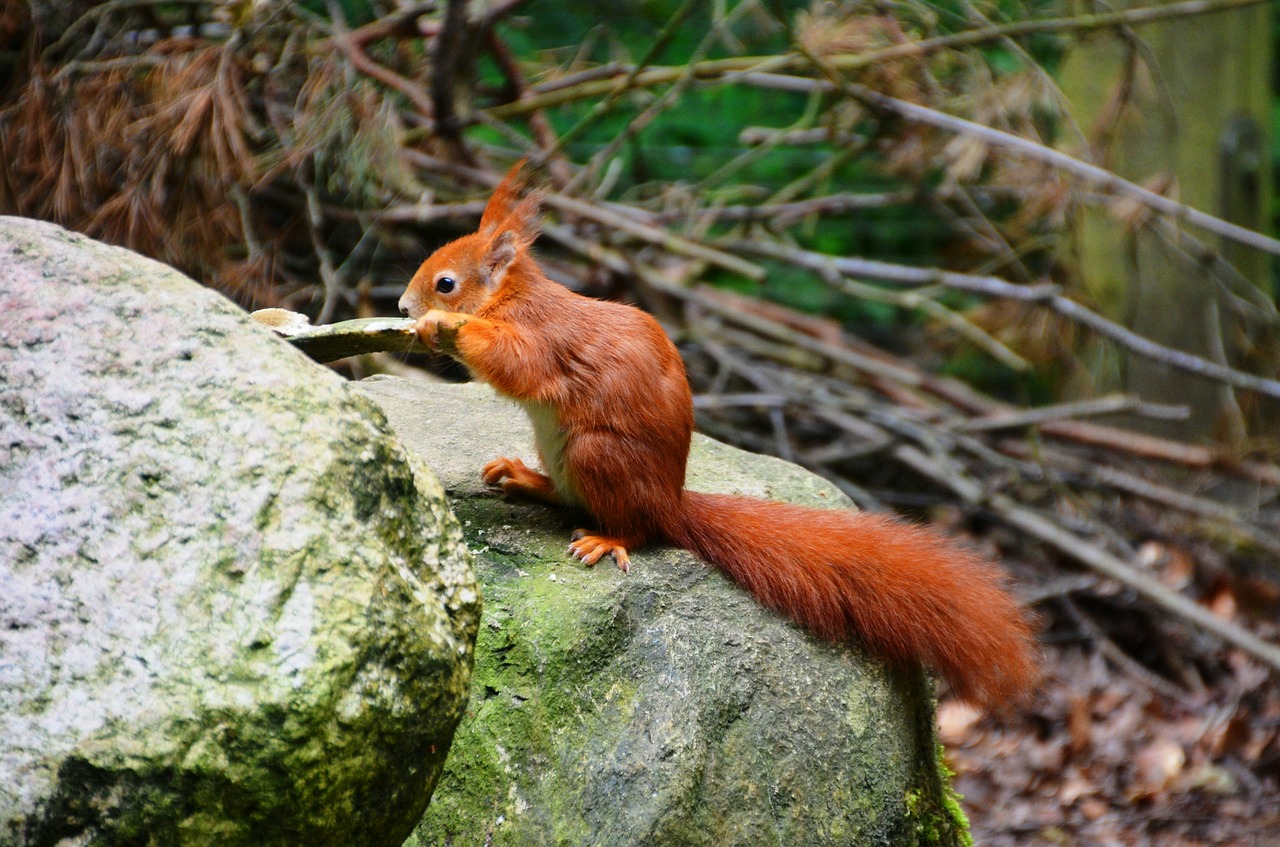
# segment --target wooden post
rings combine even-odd
[[[1081,127],[1090,138],[1092,159],[1129,179],[1168,192],[1185,203],[1247,227],[1266,231],[1270,193],[1269,140],[1271,52],[1270,4],[1148,25],[1133,33],[1138,43],[1111,33],[1084,41],[1072,49],[1062,71],[1062,84]],[[1242,274],[1242,280],[1173,245],[1154,228],[1118,217],[1113,209],[1084,208],[1075,221],[1070,259],[1082,289],[1110,317],[1153,339],[1220,362],[1235,363],[1241,351],[1240,340],[1258,328],[1224,306],[1223,290],[1252,285],[1272,296],[1271,257],[1189,229],[1189,233],[1221,253]],[[1246,437],[1245,416],[1233,392],[1215,383],[1101,346],[1086,352],[1092,384],[1080,390],[1100,391],[1124,389],[1156,402],[1190,404],[1192,417],[1182,422],[1141,422],[1141,428],[1169,437],[1237,443]],[[1136,4],[1121,0],[1117,8]],[[1119,105],[1126,91],[1129,104]]]

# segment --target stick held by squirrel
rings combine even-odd
[[[1030,627],[1003,587],[1000,570],[936,532],[873,514],[799,507],[745,497],[696,493],[683,489],[693,423],[691,395],[680,355],[655,320],[637,308],[580,296],[547,279],[529,250],[539,231],[539,194],[525,191],[519,163],[493,192],[477,231],[441,247],[420,266],[399,302],[401,311],[414,319],[420,341],[459,360],[473,375],[523,406],[532,421],[543,473],[514,458],[499,458],[482,468],[484,482],[550,504],[583,506],[599,524],[599,531],[575,531],[569,551],[589,566],[610,554],[622,570],[629,569],[629,550],[663,539],[698,555],[748,590],[760,602],[832,641],[859,639],[874,653],[896,663],[923,661],[939,671],[962,699],[992,707],[1024,696],[1037,676]]]

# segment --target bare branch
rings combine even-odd
[[[1102,575],[1122,583],[1158,606],[1226,642],[1243,650],[1276,671],[1280,671],[1280,647],[1262,639],[1233,623],[1215,615],[1206,608],[1167,588],[1152,577],[1137,570],[1101,548],[1063,530],[1043,516],[1003,495],[998,495],[990,501],[991,507],[1012,525],[1045,542]]]
[[[1023,286],[996,277],[966,274],[927,268],[918,268],[854,257],[834,257],[764,241],[734,242],[731,248],[745,253],[788,261],[820,272],[830,272],[919,285],[940,285],[977,294],[1046,305],[1052,310],[1085,326],[1136,354],[1181,370],[1280,399],[1280,381],[1246,373],[1192,354],[1154,342],[1110,320],[1061,294],[1057,286],[1049,284]]]
[[[332,324],[312,326],[305,315],[282,309],[266,309],[251,313],[250,317],[271,329],[317,362],[331,362],[352,356],[383,352],[428,352],[417,340],[414,330],[415,321],[407,318],[378,318],[350,320]]]
[[[849,71],[872,66],[891,59],[922,56],[941,49],[979,44],[1010,37],[1041,32],[1084,32],[1126,25],[1139,25],[1164,19],[1195,16],[1260,4],[1268,0],[1190,0],[1186,2],[1095,15],[1023,21],[978,29],[922,41],[896,45],[876,50],[828,57],[827,61],[837,70]],[[562,80],[544,87],[536,86],[528,99],[491,108],[493,116],[505,119],[534,110],[582,99],[615,94],[630,88],[647,87],[671,83],[688,72],[698,79],[714,80],[754,73],[807,70],[811,62],[801,55],[784,56],[755,56],[710,60],[685,67],[656,67],[633,74],[635,66],[611,65],[612,78],[598,79],[586,74],[571,81]]]
[[[1125,395],[1109,395],[1099,398],[1000,413],[967,421],[958,428],[962,431],[973,432],[1018,428],[1047,422],[1080,417],[1116,414],[1126,412],[1165,420],[1186,418],[1191,411],[1185,406],[1168,406],[1146,403],[1139,398]]]
[[[1124,179],[1110,171],[1075,158],[1034,141],[926,107],[883,95],[855,83],[844,83],[848,90],[869,104],[909,119],[978,138],[986,143],[1025,155],[1068,172],[1103,190],[1132,197],[1153,209],[1180,221],[1194,225],[1220,236],[1274,255],[1280,255],[1280,241],[1200,211]]]

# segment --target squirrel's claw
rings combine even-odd
[[[630,560],[626,547],[618,540],[591,534],[581,528],[572,534],[568,551],[574,556],[588,566],[593,566],[606,555],[612,555],[619,569],[629,574]]]

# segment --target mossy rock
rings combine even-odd
[[[894,673],[855,648],[824,643],[762,608],[739,588],[683,551],[655,547],[634,554],[629,575],[604,562],[588,570],[564,551],[570,532],[590,519],[564,510],[502,500],[479,482],[479,467],[501,454],[536,460],[530,428],[520,410],[483,386],[433,384],[377,376],[359,387],[380,404],[405,444],[438,472],[464,528],[486,599],[470,704],[431,806],[407,845],[866,845],[963,844],[966,825],[949,797],[934,738],[931,687],[921,671]],[[786,462],[751,455],[699,436],[690,459],[689,485],[698,490],[743,493],[826,507],[848,507],[845,498],[824,481]]]
[[[8,845],[392,845],[401,843],[423,813],[466,701],[480,599],[460,532],[436,476],[399,444],[378,408],[330,371],[311,362],[223,298],[158,263],[30,219],[0,218],[0,653],[0,843]]]

